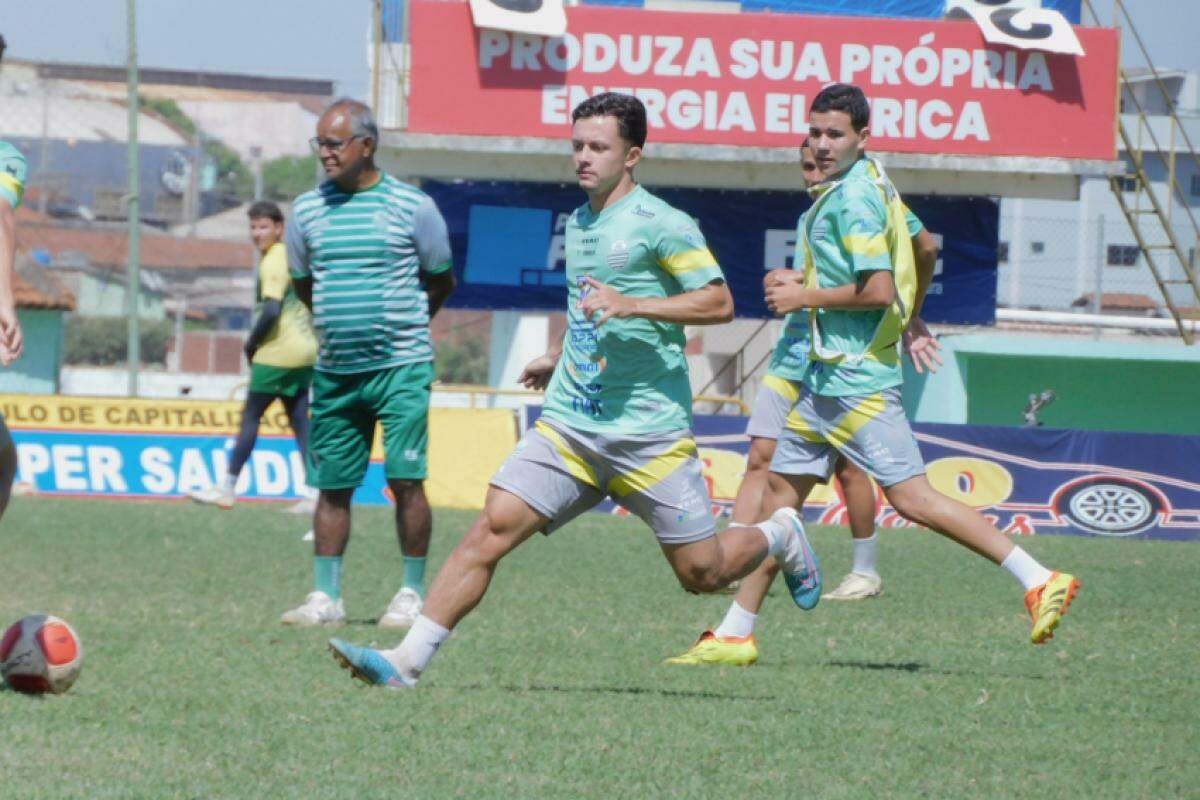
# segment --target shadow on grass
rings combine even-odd
[[[475,684],[445,688],[449,691],[477,691],[498,690],[517,694],[531,692],[575,694],[616,695],[653,695],[676,699],[729,700],[765,702],[778,702],[778,698],[771,696],[761,696],[734,694],[706,691],[694,691],[637,687],[593,686],[568,686],[533,684],[524,686],[512,685],[492,685]]]
[[[873,671],[903,672],[913,674],[923,674],[951,676],[1005,677],[1035,680],[1045,680],[1046,676],[1038,674],[1026,674],[1014,675],[1006,673],[986,672],[971,670],[956,670],[936,669],[927,664],[919,662],[884,662],[831,660],[823,662],[823,666]]]

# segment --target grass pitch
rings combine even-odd
[[[353,683],[323,649],[331,630],[289,630],[277,624],[279,613],[301,601],[311,585],[310,547],[299,541],[307,523],[271,507],[243,505],[228,513],[181,504],[17,498],[0,530],[0,623],[37,610],[61,615],[77,627],[87,659],[78,684],[65,696],[40,699],[0,691],[0,792],[6,797],[720,797],[1148,797],[1196,797],[1200,621],[1200,549],[1190,544],[1048,537],[1021,542],[1043,562],[1079,573],[1085,588],[1052,642],[1032,647],[1018,586],[1002,572],[928,532],[887,532],[880,548],[886,594],[875,600],[800,611],[778,590],[765,607],[758,630],[763,659],[750,669],[666,667],[660,663],[720,619],[729,598],[689,596],[678,587],[650,535],[637,521],[590,515],[549,539],[536,538],[503,563],[488,597],[447,644],[416,692],[389,693]],[[388,510],[359,508],[346,568],[347,626],[338,633],[356,642],[395,641],[372,626],[397,586],[400,567]],[[832,585],[850,564],[849,535],[832,527],[811,532]],[[472,519],[470,513],[438,510],[431,563],[435,569]]]

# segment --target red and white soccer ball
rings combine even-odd
[[[55,616],[37,614],[27,616],[10,626],[0,639],[0,677],[14,690],[27,693],[64,693],[73,685],[82,668],[83,652],[79,637],[67,622]]]

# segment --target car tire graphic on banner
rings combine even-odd
[[[1130,479],[1123,479],[1108,475],[1094,475],[1082,478],[1060,487],[1052,503],[1055,513],[1082,529],[1101,536],[1129,536],[1145,530],[1155,524],[1168,509],[1165,499],[1149,485]]]

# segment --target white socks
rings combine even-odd
[[[784,553],[788,545],[795,537],[790,535],[791,531],[789,524],[770,518],[753,526],[737,523],[733,524],[729,527],[754,527],[760,530],[766,539],[769,557],[777,557]]]
[[[734,637],[743,638],[749,636],[753,633],[757,615],[746,610],[735,601],[731,605],[720,625],[715,629],[714,633],[718,638]]]
[[[1014,546],[1011,552],[1000,565],[1020,581],[1026,591],[1037,587],[1047,582],[1050,578],[1052,573],[1044,567],[1031,556],[1018,546]]]
[[[224,493],[231,495],[235,494],[236,488],[237,476],[227,474],[221,488]]]
[[[852,572],[873,577],[879,577],[877,569],[877,558],[878,532],[874,532],[868,539],[853,538],[853,561]]]
[[[399,646],[393,649],[380,651],[383,656],[397,669],[406,680],[415,683],[441,645],[452,632],[423,615],[419,615]]]

